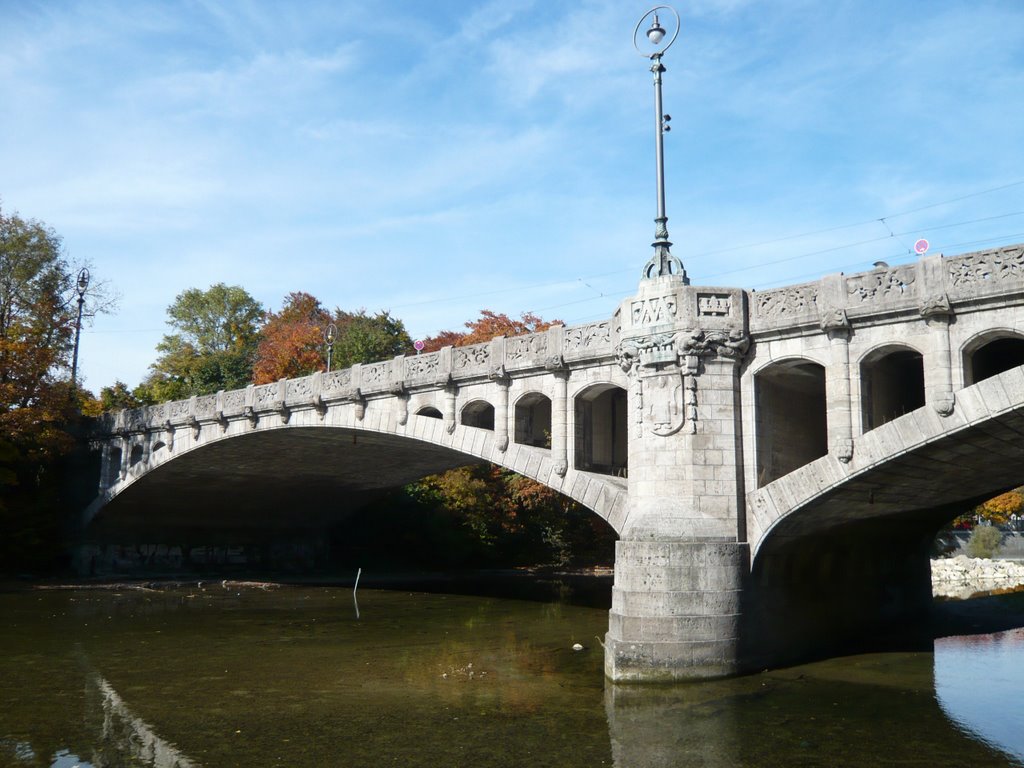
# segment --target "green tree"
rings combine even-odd
[[[103,387],[100,392],[99,399],[99,411],[104,412],[113,410],[130,409],[155,403],[150,396],[150,392],[145,388],[140,386],[130,391],[124,382],[117,379],[113,385]]]
[[[156,401],[182,399],[195,395],[211,394],[219,390],[241,388],[251,382],[258,343],[260,325],[264,315],[263,307],[242,288],[218,283],[206,290],[190,289],[179,294],[168,310],[168,324],[178,332],[165,336],[156,348],[160,354],[143,386],[146,396]]]
[[[400,355],[410,354],[413,350],[412,341],[402,321],[390,315],[386,309],[370,316],[363,308],[353,314],[336,308],[333,320],[338,330],[338,335],[333,347],[333,359],[335,367],[341,368],[360,363],[376,362]]]

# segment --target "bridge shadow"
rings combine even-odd
[[[957,515],[1021,482],[1020,469],[1024,464],[1024,369],[1015,367],[957,392],[955,412],[943,418],[927,405],[855,438],[853,460],[845,464],[828,454],[749,494],[753,556],[744,620],[748,666],[754,669],[876,647],[926,648],[937,633],[962,626],[964,621],[947,610],[937,612],[932,599],[930,573],[931,545],[938,530]],[[1006,614],[989,619],[980,632],[1024,625],[1020,615]]]

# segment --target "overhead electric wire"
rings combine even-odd
[[[834,226],[745,245],[734,246],[685,256],[685,260],[699,259],[706,256],[759,247],[841,230],[864,226],[905,216],[1011,188],[1024,185],[1024,178],[1012,182],[907,210],[853,223]],[[393,305],[392,310],[429,304],[463,300],[477,297],[499,295],[559,286],[574,282],[584,282],[588,280],[633,272],[633,267],[591,275],[525,286],[520,286],[457,296],[441,297]],[[816,255],[888,239],[894,235],[850,243],[797,256],[759,263],[759,267],[798,259],[807,256]],[[896,234],[903,235],[919,234],[940,229],[1019,215],[1024,212],[1015,212],[995,216],[983,217],[953,224],[939,225]],[[754,267],[745,267],[709,275],[713,277],[745,271]],[[563,305],[554,305],[550,308],[556,308]]]

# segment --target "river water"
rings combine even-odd
[[[358,607],[349,588],[266,588],[217,583],[147,591],[37,590],[0,593],[0,765],[64,768],[270,766],[588,766],[1003,766],[1024,764],[1024,630],[941,640],[932,652],[875,654],[849,657],[724,681],[639,690],[604,683],[600,641],[607,627],[607,610],[560,603],[360,589]]]

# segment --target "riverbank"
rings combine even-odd
[[[1012,592],[1019,588],[1024,589],[1024,564],[1009,560],[999,560],[975,558],[960,555],[955,557],[931,560],[931,574],[933,597],[964,600],[976,596],[987,595],[996,592]]]

